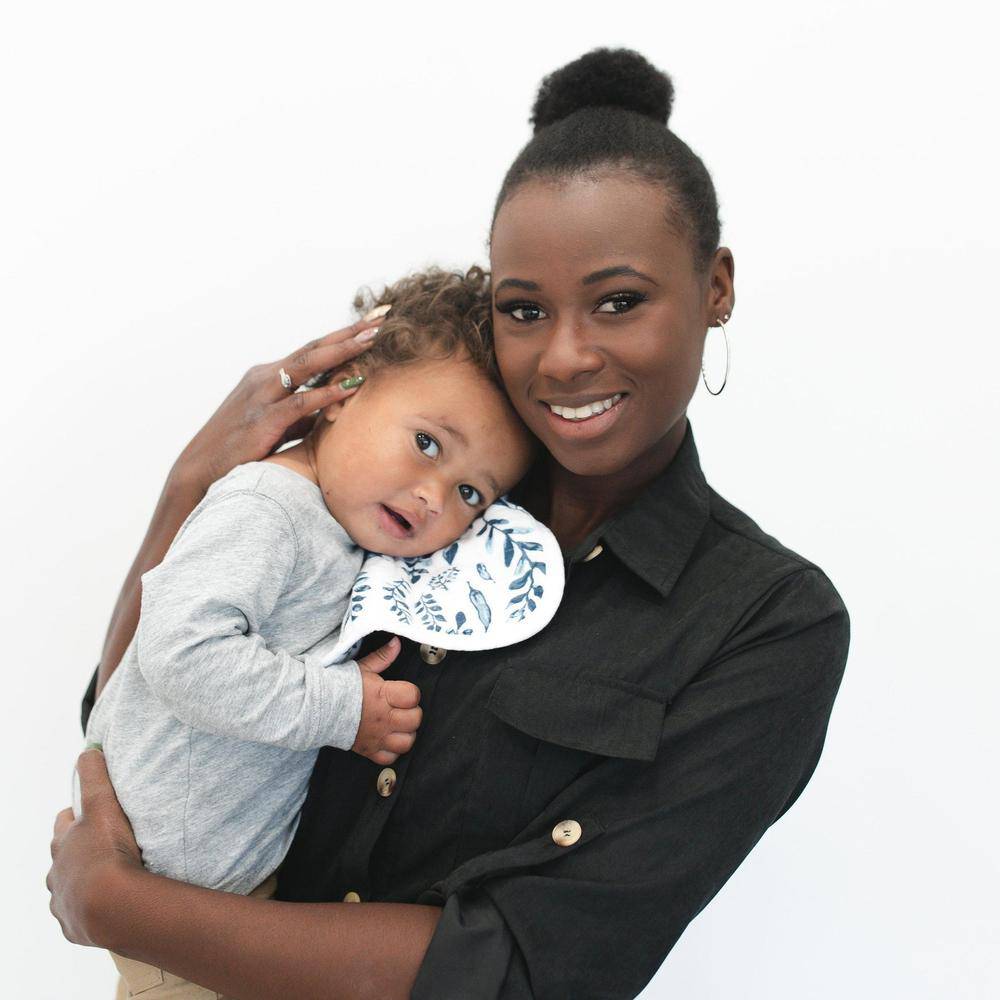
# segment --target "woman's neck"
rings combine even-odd
[[[674,458],[684,438],[687,425],[686,417],[682,417],[655,445],[626,467],[611,474],[588,476],[574,473],[559,464],[551,457],[547,458],[543,475],[529,494],[534,502],[536,516],[548,524],[564,551],[569,551],[577,546],[593,531],[613,515],[625,507],[640,494],[647,484],[664,470]]]

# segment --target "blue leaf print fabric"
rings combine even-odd
[[[400,558],[369,552],[355,581],[337,642],[320,655],[325,665],[352,657],[365,635],[382,630],[445,649],[468,650],[497,648],[523,641],[543,629],[555,614],[564,589],[564,568],[561,551],[552,533],[523,508],[502,497],[483,512],[454,544],[427,556]]]

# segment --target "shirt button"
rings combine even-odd
[[[603,545],[597,544],[591,551],[581,562],[586,562],[590,561],[600,555],[603,551]]]
[[[576,820],[567,820],[559,823],[552,829],[552,839],[558,846],[567,847],[576,843],[580,838],[582,834],[582,827]]]
[[[395,787],[397,780],[397,775],[393,768],[388,767],[381,770],[377,779],[377,790],[380,796],[387,797],[391,795]]]
[[[421,658],[424,662],[430,665],[437,665],[444,659],[447,654],[445,649],[425,643],[420,645],[419,650]]]
[[[356,891],[350,891],[345,894],[343,901],[346,903],[354,903],[361,902],[361,897]]]

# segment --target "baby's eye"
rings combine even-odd
[[[437,441],[427,433],[421,431],[415,433],[415,439],[418,449],[433,458],[437,457],[440,451],[440,447]]]
[[[631,310],[636,305],[647,298],[644,294],[633,292],[624,292],[615,294],[603,300],[595,311],[605,313],[620,314]]]
[[[471,506],[478,506],[482,501],[482,497],[478,490],[467,484],[460,484],[459,491],[465,501]]]

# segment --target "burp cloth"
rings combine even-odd
[[[502,497],[485,510],[456,542],[427,556],[407,558],[368,553],[352,588],[350,601],[338,634],[310,649],[308,656],[325,666],[353,657],[365,636],[380,630],[449,650],[479,650],[497,648],[523,641],[543,629],[555,615],[565,584],[562,552],[552,532],[523,508]]]

